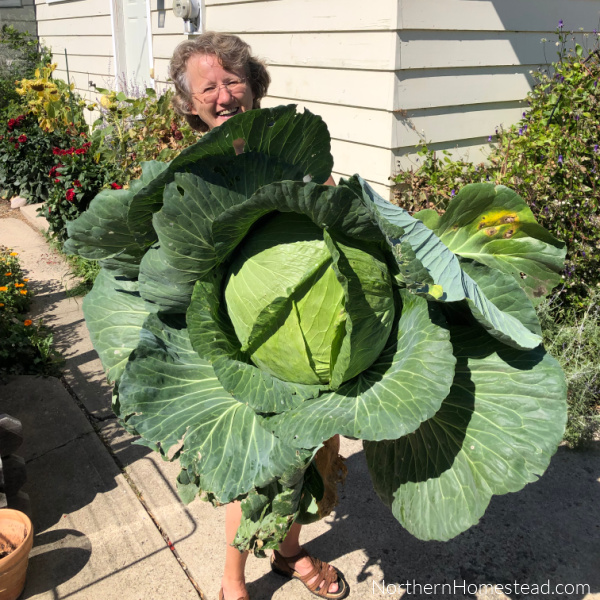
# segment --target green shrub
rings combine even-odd
[[[600,58],[597,46],[589,52],[576,43],[572,52],[565,49],[573,40],[558,28],[559,59],[548,71],[535,73],[537,84],[527,98],[528,106],[519,123],[507,129],[498,129],[496,136],[497,144],[490,147],[489,164],[474,165],[463,161],[452,161],[447,155],[441,158],[425,147],[421,148],[422,166],[417,170],[400,172],[394,180],[399,184],[398,204],[414,211],[424,208],[435,208],[442,212],[453,191],[470,182],[490,181],[510,187],[527,201],[537,220],[557,237],[566,242],[568,251],[560,294],[561,303],[585,311],[590,305],[594,290],[600,286],[600,264],[598,260],[600,245],[600,219],[598,211],[600,156],[600,109],[599,102]]]
[[[0,124],[0,187],[8,198],[18,195],[27,199],[29,203],[40,202],[47,199],[53,182],[48,176],[49,171],[55,163],[55,159],[52,153],[52,147],[64,144],[62,135],[58,132],[46,132],[41,129],[34,115],[28,114],[23,114]]]
[[[65,241],[67,237],[66,227],[68,222],[74,219],[85,210],[99,191],[106,187],[117,189],[123,186],[114,180],[122,177],[118,164],[103,159],[98,147],[99,140],[87,141],[84,133],[71,140],[74,145],[67,148],[54,147],[51,151],[54,164],[45,175],[51,187],[46,203],[38,210],[49,222],[51,236],[60,241]]]
[[[544,344],[549,352],[559,361],[566,375],[568,387],[568,421],[564,440],[573,448],[585,448],[600,429],[600,336],[600,294],[593,293],[591,302],[583,313],[572,308],[565,308],[557,304],[557,298],[543,303],[537,309],[543,329]]]
[[[51,55],[48,48],[39,46],[36,38],[28,33],[17,31],[12,25],[3,25],[0,31],[0,119],[3,120],[11,116],[9,112],[11,104],[19,103],[20,98],[16,91],[15,81],[20,78],[33,76],[38,65],[51,61]]]
[[[183,149],[196,141],[198,134],[191,129],[188,124],[177,115],[171,106],[172,90],[168,90],[158,97],[154,89],[148,88],[143,96],[136,98],[127,97],[124,92],[110,92],[105,89],[97,88],[103,95],[100,100],[102,115],[93,125],[93,138],[101,141],[102,154],[103,160],[120,163],[126,182],[141,175],[140,163],[151,160],[170,161]]]

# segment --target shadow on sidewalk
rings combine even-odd
[[[348,581],[369,582],[369,597],[392,597],[381,590],[380,568],[386,585],[394,584],[398,598],[408,582],[422,584],[455,584],[454,593],[438,593],[434,595],[412,591],[409,596],[416,599],[457,600],[461,598],[475,598],[472,587],[463,590],[462,585],[501,584],[540,585],[550,581],[551,586],[562,584],[586,584],[590,587],[568,594],[544,594],[537,596],[582,600],[587,594],[600,592],[600,562],[598,552],[600,545],[600,441],[588,452],[576,452],[560,447],[544,477],[517,493],[494,497],[479,524],[449,542],[426,542],[418,540],[404,530],[373,492],[363,452],[352,455],[347,461],[349,473],[330,531],[305,544],[310,553],[328,562],[357,550],[363,550],[368,558],[360,572],[346,573]],[[275,574],[269,573],[248,586],[251,597],[270,597],[282,584],[300,586],[297,582],[288,583]],[[528,594],[511,592],[502,597],[529,598]]]

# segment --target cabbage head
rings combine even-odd
[[[115,384],[114,409],[124,426],[165,457],[180,460],[178,491],[186,503],[201,493],[216,504],[242,499],[243,518],[235,545],[259,553],[278,544],[295,518],[303,522],[316,518],[315,504],[323,494],[323,482],[313,459],[326,440],[337,434],[362,440],[375,491],[404,527],[421,539],[449,540],[479,521],[493,495],[518,491],[543,473],[562,438],[566,419],[566,386],[560,367],[541,347],[541,333],[534,306],[559,282],[565,246],[537,224],[525,202],[508,188],[481,183],[464,187],[443,215],[428,210],[413,216],[377,195],[360,176],[342,179],[336,187],[323,185],[333,169],[328,130],[321,119],[292,105],[243,113],[210,132],[169,163],[146,162],[142,176],[127,189],[102,191],[78,219],[69,224],[67,250],[101,262],[102,270],[84,304],[86,322],[110,382]]]

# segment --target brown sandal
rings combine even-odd
[[[219,600],[224,600],[224,593],[222,587],[219,592],[218,599]],[[246,594],[245,595],[239,598],[238,600],[249,600],[249,596],[250,595]]]
[[[340,600],[346,597],[349,593],[349,587],[343,576],[343,574],[333,567],[317,558],[311,557],[303,547],[297,555],[290,557],[283,557],[278,551],[274,551],[271,560],[271,567],[273,571],[282,576],[291,579],[295,578],[300,580],[307,588],[310,592],[319,597],[335,600]],[[292,568],[289,563],[294,563],[304,557],[308,557],[313,565],[312,570],[307,574],[303,576]],[[329,586],[334,583],[338,584],[338,592],[329,592]],[[307,583],[316,576],[318,576],[312,584]]]

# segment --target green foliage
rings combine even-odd
[[[115,189],[119,189],[123,186],[114,180],[121,175],[117,164],[103,161],[97,139],[85,142],[86,137],[83,133],[70,140],[74,145],[67,148],[52,147],[52,153],[55,163],[46,174],[46,179],[51,182],[51,189],[45,204],[38,210],[48,221],[51,235],[63,243],[67,238],[66,228],[68,223],[81,214],[100,190],[107,186],[111,186]]]
[[[36,38],[28,33],[17,31],[13,26],[4,24],[0,32],[0,120],[4,120],[10,116],[9,108],[12,103],[18,103],[20,98],[16,90],[15,81],[20,78],[33,76],[37,67],[51,60],[49,48],[39,46]]]
[[[25,313],[29,308],[31,301],[31,294],[26,283],[30,280],[23,275],[18,258],[18,253],[0,247],[0,308],[5,313],[9,312],[19,314]]]
[[[568,386],[568,420],[564,439],[572,448],[586,448],[600,429],[600,363],[598,359],[600,355],[600,293],[594,292],[591,297],[591,301],[584,312],[578,311],[571,307],[565,307],[556,304],[561,301],[554,297],[540,305],[538,311],[544,334],[544,342],[548,350],[560,363],[565,373]]]
[[[124,92],[112,92],[102,88],[96,90],[104,95],[99,99],[103,115],[93,125],[94,133],[92,138],[101,142],[102,160],[119,163],[127,181],[141,174],[140,163],[151,160],[170,161],[185,147],[196,141],[197,135],[174,111],[171,105],[173,91],[169,90],[158,97],[154,89],[148,88],[142,96],[135,98],[128,97]]]
[[[30,114],[22,114],[14,118],[0,124],[0,187],[8,197],[19,195],[27,199],[29,203],[42,201],[48,198],[52,185],[52,181],[47,174],[55,162],[51,149],[56,145],[63,144],[63,135],[57,132],[45,132],[39,126],[35,117]]]
[[[60,367],[63,361],[59,354],[52,347],[53,337],[51,330],[43,324],[42,319],[35,322],[25,316],[31,301],[31,293],[28,287],[28,279],[23,276],[16,252],[0,247],[0,377],[13,374],[60,375]]]
[[[452,161],[447,154],[441,158],[425,146],[421,148],[422,165],[415,171],[411,170],[399,173],[394,180],[400,185],[396,202],[412,211],[429,208],[443,212],[454,191],[466,183],[488,181],[509,186],[526,200],[539,223],[565,242],[568,250],[560,293],[562,303],[584,310],[590,305],[593,290],[600,286],[600,263],[598,259],[600,244],[599,188],[600,150],[598,135],[600,124],[600,55],[597,43],[589,52],[577,43],[572,51],[566,49],[576,41],[560,28],[558,32],[559,57],[548,72],[538,71],[535,75],[537,84],[527,98],[528,105],[519,123],[507,129],[497,129],[496,144],[490,147],[489,164],[474,165],[463,161]]]
[[[565,256],[561,243],[538,225],[522,199],[507,188],[482,183],[464,187],[450,203],[444,219],[430,212],[422,222],[378,196],[359,175],[325,187],[333,165],[328,131],[321,119],[291,106],[244,112],[215,128],[168,163],[145,163],[141,179],[131,182],[129,189],[102,191],[70,227],[66,250],[101,262],[102,268],[83,306],[89,332],[111,382],[116,383],[115,409],[125,426],[166,457],[178,456],[182,470],[177,482],[186,501],[201,493],[219,504],[241,499],[244,516],[235,547],[259,552],[280,542],[291,522],[316,499],[315,473],[309,466],[319,448],[336,433],[363,440],[374,488],[404,526],[422,539],[448,540],[479,521],[493,495],[516,491],[543,473],[565,430],[566,386],[559,364],[541,348],[540,326],[530,299],[545,295]],[[307,381],[291,369],[283,374],[253,357],[252,349],[280,332],[271,357],[293,366],[304,360],[312,368],[327,353],[332,376]],[[342,300],[329,314],[318,273],[323,254],[335,277],[328,290],[342,287]],[[308,236],[327,250],[315,256],[313,245],[306,250],[302,223],[312,222]],[[267,280],[243,270],[263,265],[279,274]],[[391,327],[361,326],[379,312],[391,320]],[[335,330],[329,347],[317,340],[332,322]],[[519,258],[533,285],[523,279],[514,263]],[[266,258],[253,250],[263,245],[275,250]],[[249,282],[224,291],[236,276]],[[244,139],[244,152],[237,155],[234,140]],[[428,226],[447,238],[448,247]],[[287,327],[289,316],[299,327]],[[248,304],[253,315],[241,314]]]

